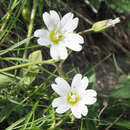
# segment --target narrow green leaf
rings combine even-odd
[[[116,125],[129,129],[130,129],[130,120],[128,121],[129,120],[125,121],[127,120],[122,120],[121,122],[121,120],[117,122]]]
[[[25,117],[22,118],[18,120],[12,124],[7,128],[4,130],[11,130],[21,123],[25,120]]]
[[[13,104],[8,104],[10,103],[6,104],[2,110],[0,112],[0,123],[3,122],[7,117],[8,119],[8,117],[14,109],[15,107],[15,105]]]
[[[30,120],[32,116],[35,111],[39,101],[37,101],[33,106],[31,113],[30,111],[29,114],[26,116],[25,123],[23,130],[27,130],[26,129]]]
[[[33,38],[33,36],[29,38],[27,38],[25,39],[20,42],[19,42],[14,45],[13,45],[9,48],[5,50],[0,51],[0,56],[7,53],[15,48],[16,48],[27,42],[29,40]]]
[[[91,120],[89,120],[87,119],[85,123],[86,127],[86,129],[84,130],[97,130],[96,127],[95,123]]]
[[[2,74],[0,74],[0,87],[2,87],[6,86],[10,83],[12,82],[12,78],[6,75]]]

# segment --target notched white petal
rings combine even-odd
[[[62,105],[58,106],[58,108],[56,110],[57,113],[61,114],[67,111],[68,109],[69,111],[69,106],[65,105]]]
[[[64,93],[62,89],[60,88],[58,88],[60,87],[55,84],[52,84],[51,86],[54,91],[59,95],[62,96]]]
[[[81,113],[80,109],[76,107],[72,107],[71,110],[72,110],[72,114],[77,118],[80,119],[81,117]]]
[[[95,90],[89,89],[85,91],[85,95],[91,97],[96,97],[97,96],[97,92]]]
[[[55,81],[59,87],[63,89],[66,93],[69,91],[70,91],[70,87],[67,81],[62,78],[58,77],[55,79]]]
[[[43,37],[48,39],[49,33],[47,30],[42,29],[38,29],[34,32],[34,36],[37,37]]]
[[[66,44],[67,47],[74,51],[78,51],[77,52],[82,50],[82,46],[79,44],[72,42],[70,42]]]
[[[70,29],[73,31],[77,28],[79,20],[79,18],[74,18],[72,21],[72,25]]]
[[[53,23],[55,24],[56,27],[60,22],[60,18],[57,12],[53,10],[51,10],[50,12],[51,18],[53,19]]]
[[[50,54],[53,59],[58,59],[59,58],[59,54],[58,49],[54,46],[52,45],[50,49]]]
[[[69,26],[68,27],[68,31],[71,32],[72,32],[77,28],[79,20],[78,18],[74,18],[71,22]]]
[[[73,37],[74,42],[76,42],[82,44],[84,43],[84,38],[78,34],[74,34],[74,32],[71,37],[72,39]]]
[[[88,109],[86,105],[82,105],[81,108],[82,109],[81,112],[83,116],[86,116],[88,113]]]
[[[82,100],[83,103],[87,105],[91,105],[95,103],[97,100],[96,98],[92,97],[84,96],[84,98]]]
[[[87,79],[89,78],[85,77],[81,80],[79,88],[81,89],[81,91],[86,89],[88,85],[89,80]]]
[[[43,14],[43,18],[44,22],[48,29],[48,30],[52,30],[53,29],[57,26],[57,21],[58,23],[57,17],[52,17],[52,15],[46,12],[44,13]],[[52,14],[53,14],[53,13],[52,12]]]
[[[54,107],[57,107],[65,103],[64,102],[64,101],[62,97],[57,97],[59,98],[54,99],[52,103],[53,108]]]
[[[71,13],[67,13],[66,16],[65,14],[61,20],[61,27],[63,27],[72,20],[73,16],[73,14]]]
[[[43,12],[43,20],[48,29],[51,28],[49,27],[52,21],[51,22],[51,17],[49,13],[45,12],[44,14]]]
[[[79,87],[80,82],[81,82],[82,75],[80,74],[76,74],[73,78],[71,86],[73,87],[71,88],[75,88]]]
[[[39,38],[37,41],[39,45],[46,46],[50,45],[52,43],[46,39],[42,38]]]
[[[66,59],[68,55],[67,50],[64,46],[60,46],[58,47],[59,51],[60,58],[64,60],[65,59]]]

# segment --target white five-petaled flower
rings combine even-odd
[[[71,110],[73,115],[77,118],[81,118],[81,115],[86,116],[88,112],[88,109],[86,105],[91,105],[95,103],[96,101],[96,96],[97,94],[95,90],[90,89],[86,90],[86,89],[88,85],[88,79],[89,78],[85,77],[83,79],[81,74],[76,74],[73,79],[72,81],[71,88],[70,85],[64,79],[59,77],[55,79],[56,84],[51,84],[52,88],[60,97],[57,98],[53,100],[52,105],[53,107],[57,107],[56,110],[57,113],[61,114],[65,112],[70,109]]]
[[[81,47],[83,46],[79,45],[84,43],[84,41],[83,37],[78,34],[74,33],[74,30],[77,28],[79,19],[77,18],[73,18],[73,14],[72,13],[68,13],[65,15],[60,19],[60,18],[57,12],[53,10],[51,10],[50,13],[45,12],[44,14],[43,12],[43,18],[44,22],[47,27],[47,30],[43,29],[39,29],[34,32],[34,36],[39,38],[38,39],[37,42],[41,45],[46,46],[50,45],[50,54],[53,59],[59,59],[57,58],[66,59],[68,55],[66,47],[67,48],[69,48],[75,51],[79,51],[83,48]]]

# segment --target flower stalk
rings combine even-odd
[[[35,18],[36,11],[37,7],[37,0],[33,0],[33,8],[31,14],[30,23],[28,29],[28,31],[27,38],[31,37],[32,33],[33,26]],[[25,59],[27,55],[27,49],[30,43],[30,41],[29,39],[26,43],[25,49],[23,57]]]
[[[56,121],[53,122],[51,126],[48,130],[54,130],[55,129],[62,124],[65,119],[69,116],[70,112],[69,110],[64,117],[58,122],[56,124]]]
[[[61,60],[59,59],[55,60],[53,59],[49,59],[51,60],[46,60],[39,62],[35,62],[27,63],[19,65],[9,67],[2,69],[0,69],[0,72],[4,72],[16,69],[25,67],[33,65],[44,64],[53,64]]]

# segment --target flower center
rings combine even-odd
[[[63,36],[61,32],[58,30],[53,30],[51,31],[49,36],[51,41],[56,45],[60,43],[58,42],[60,42],[63,40]]]
[[[67,103],[73,106],[74,105],[76,105],[80,99],[80,97],[77,93],[73,92],[70,92],[67,96]]]

